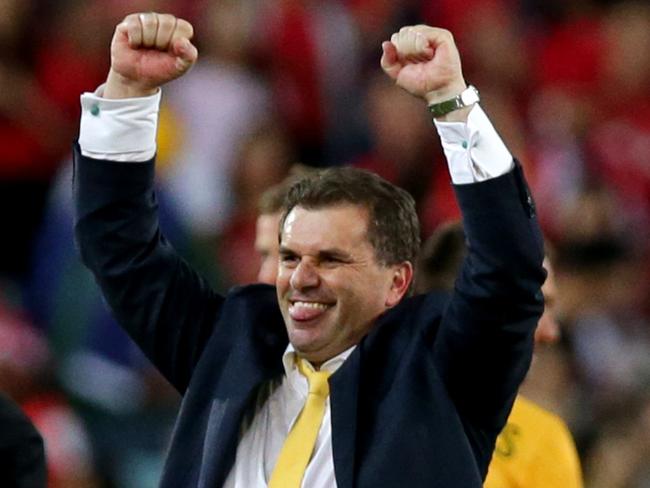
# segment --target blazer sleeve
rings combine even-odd
[[[154,161],[139,163],[125,163],[89,159],[81,154],[79,147],[74,145],[74,160],[75,238],[83,262],[93,273],[116,319],[173,386],[183,393],[187,387],[190,377],[217,320],[223,300],[184,260],[179,257],[159,229],[156,197],[153,189],[154,175]]]
[[[473,449],[478,450],[476,458],[489,461],[496,437],[505,424],[518,388],[526,373],[531,360],[534,330],[544,307],[541,289],[545,276],[543,266],[543,242],[535,214],[534,204],[520,166],[515,163],[515,168],[505,175],[479,183],[454,186],[462,212],[468,250],[448,306],[442,318],[434,345],[434,361],[463,422]],[[480,468],[484,477],[488,468],[486,462]]]

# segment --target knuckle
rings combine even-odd
[[[129,30],[131,30],[139,26],[139,21],[137,16],[134,15],[130,15],[126,17],[125,18],[123,22]]]
[[[176,22],[176,18],[172,15],[168,14],[164,14],[159,17],[159,32],[171,32],[174,27]]]
[[[141,14],[140,15],[140,20],[143,26],[143,27],[148,28],[154,27],[158,24],[158,20],[156,15],[151,13],[143,13]]]
[[[178,34],[183,35],[189,38],[193,37],[194,31],[193,26],[188,21],[178,18],[176,26],[176,30]]]

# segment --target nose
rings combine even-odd
[[[291,287],[296,290],[303,290],[317,287],[320,281],[318,273],[313,264],[304,259],[302,259],[298,264],[291,274],[290,283]]]

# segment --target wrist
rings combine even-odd
[[[428,92],[424,95],[427,105],[431,105],[443,102],[457,96],[465,90],[468,86],[463,79],[439,90],[435,90]]]
[[[435,121],[440,122],[458,122],[467,123],[469,115],[473,107],[474,106],[470,106],[460,109],[456,110],[445,115],[439,117],[435,117]]]
[[[121,99],[147,97],[155,94],[159,88],[155,87],[146,87],[141,84],[128,79],[115,71],[111,68],[109,72],[102,97],[108,99]]]
[[[431,94],[427,99],[429,103],[428,107],[435,120],[439,122],[462,122],[466,123],[473,106],[480,100],[479,94],[475,87],[468,86],[463,82],[457,84],[453,90],[445,90],[444,93],[438,92],[434,95]]]

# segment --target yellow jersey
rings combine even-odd
[[[516,399],[506,425],[498,437],[493,457],[484,486],[486,488],[582,488],[583,484],[579,460],[573,440],[565,423],[557,416],[519,395]]]

